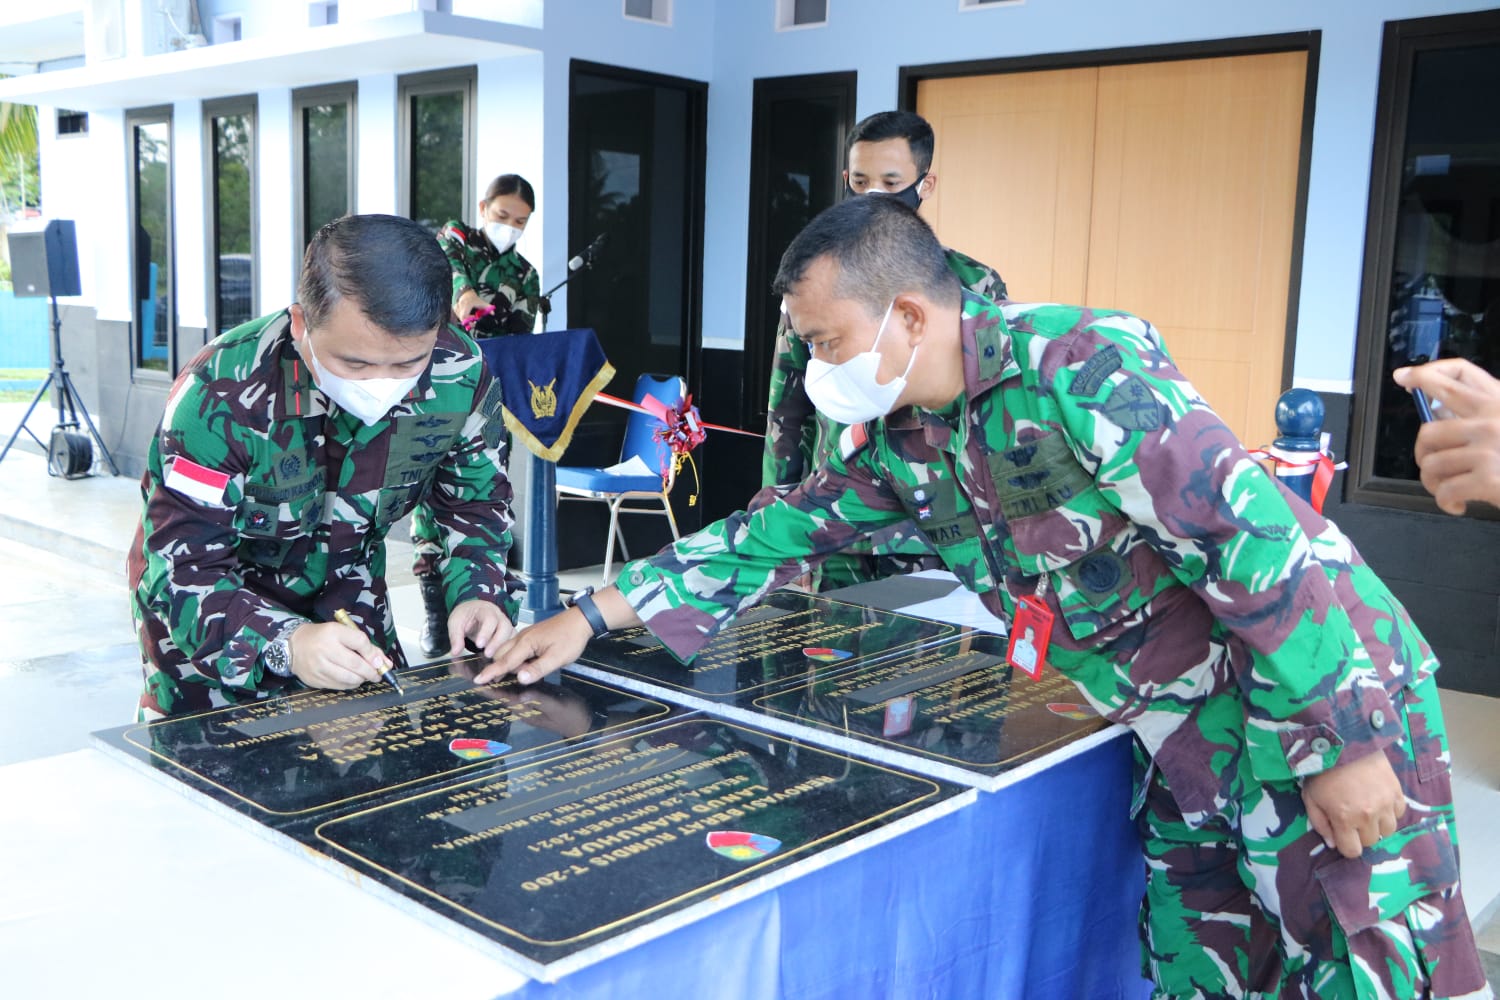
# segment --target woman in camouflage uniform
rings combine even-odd
[[[536,207],[533,187],[520,175],[506,174],[493,179],[480,203],[477,226],[472,228],[457,219],[445,223],[437,238],[453,268],[453,308],[455,315],[478,339],[504,334],[532,332],[541,297],[538,271],[514,248]]]
[[[471,227],[459,220],[448,220],[436,236],[452,269],[452,304],[454,316],[477,339],[508,334],[527,334],[533,330],[537,313],[542,310],[538,270],[515,247],[535,208],[535,193],[529,182],[517,174],[503,174],[491,181],[480,203],[476,226]],[[425,655],[435,657],[446,653],[447,611],[439,568],[444,557],[437,528],[426,505],[419,505],[412,515],[411,536],[415,550],[414,569],[423,599],[425,618],[420,643]]]

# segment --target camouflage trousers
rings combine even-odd
[[[1148,767],[1144,752],[1137,743],[1137,779],[1147,783],[1139,819],[1147,865],[1147,889],[1141,911],[1143,973],[1156,984],[1155,998],[1318,998],[1322,1000],[1410,1000],[1414,998],[1491,998],[1461,895],[1446,738],[1434,680],[1428,679],[1401,693],[1406,740],[1385,750],[1405,793],[1407,807],[1399,829],[1353,859],[1345,859],[1311,828],[1297,782],[1248,782],[1244,795],[1198,829],[1185,824],[1160,773]]]
[[[444,554],[438,526],[429,507],[424,503],[419,503],[412,510],[410,522],[410,538],[414,548],[413,574],[419,576],[437,573]]]

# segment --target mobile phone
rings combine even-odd
[[[1422,423],[1431,422],[1434,418],[1430,403],[1424,391],[1419,388],[1413,388],[1411,394],[1417,407]]]
[[[1430,422],[1435,418],[1428,398],[1424,391],[1419,388],[1415,388],[1410,391],[1418,411],[1422,423]],[[1410,365],[1417,366],[1426,364],[1430,359],[1426,354],[1414,355],[1410,360]]]

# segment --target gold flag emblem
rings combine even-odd
[[[554,416],[557,408],[557,402],[555,391],[556,377],[545,386],[539,386],[535,383],[528,381],[531,386],[531,397],[530,404],[535,418],[540,419]]]

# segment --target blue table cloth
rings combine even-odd
[[[556,984],[533,982],[504,996],[518,1000],[597,998],[796,1000],[895,998],[1091,1000],[1150,997],[1150,985],[1140,977],[1136,916],[1144,880],[1139,838],[1128,814],[1131,786],[1130,736],[1122,729],[1117,736],[994,793],[980,793],[976,804],[563,978]]]

